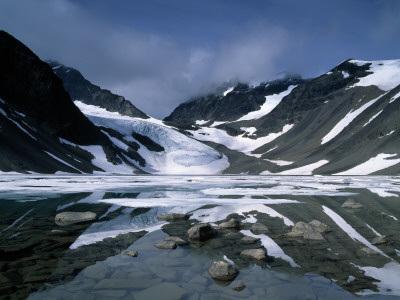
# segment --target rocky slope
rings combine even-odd
[[[261,84],[255,87],[239,85],[221,95],[212,95],[193,100],[181,105],[165,120],[171,125],[179,127],[181,131],[214,147],[228,156],[230,164],[225,173],[238,173],[243,172],[268,174],[273,173],[289,175],[300,174],[341,174],[345,175],[386,174],[400,174],[399,148],[400,144],[398,115],[400,102],[400,60],[369,62],[349,59],[328,72],[314,79],[304,81],[297,78],[292,78]]]
[[[75,173],[91,173],[97,171],[125,172],[132,173],[139,170],[134,165],[142,159],[136,152],[138,145],[132,143],[132,149],[130,154],[126,151],[126,155],[131,157],[133,163],[123,157],[124,152],[113,145],[107,136],[85,117],[73,103],[64,88],[62,82],[53,72],[51,68],[23,44],[4,31],[0,31],[0,158],[0,171],[7,171],[53,173],[60,171]]]

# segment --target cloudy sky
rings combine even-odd
[[[228,81],[240,81],[254,84],[281,76],[282,72],[297,73],[306,78],[320,75],[347,58],[374,60],[400,58],[400,1],[392,0],[223,0],[118,0],[0,0],[0,27],[22,41],[44,60],[53,59],[80,70],[85,77],[95,84],[124,96],[145,112],[155,117],[162,118],[168,115],[178,104]]]

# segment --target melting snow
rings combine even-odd
[[[382,235],[379,233],[373,228],[369,225],[368,224],[364,224],[373,231],[375,235],[380,236]]]
[[[365,127],[367,125],[380,114],[381,114],[383,110],[379,111],[378,113],[371,117],[369,121],[362,126]]]
[[[307,165],[300,167],[283,171],[278,173],[274,173],[274,174],[285,175],[312,175],[312,172],[316,169],[320,167],[325,164],[326,164],[330,162],[327,160],[320,160],[320,161]],[[260,174],[264,176],[264,172]]]
[[[341,72],[343,77],[344,78],[345,78],[349,77],[349,73],[343,71]]]
[[[234,87],[231,87],[227,89],[223,94],[224,97],[228,94],[234,90]]]
[[[351,87],[360,86],[369,86],[374,85],[384,91],[388,91],[394,88],[400,84],[400,60],[391,60],[373,61],[369,61],[351,60],[350,62],[355,64],[359,66],[362,66],[366,64],[371,63],[368,71],[373,73],[359,79],[358,77],[359,81]]]
[[[266,235],[257,235],[253,234],[250,230],[243,230],[242,233],[248,236],[251,236],[256,238],[260,238],[262,244],[267,250],[268,255],[273,257],[280,258],[285,261],[289,262],[292,267],[296,267],[300,268],[300,266],[294,262],[294,261],[290,256],[286,255],[281,247],[272,239]]]
[[[350,238],[354,241],[356,240],[378,253],[388,258],[390,257],[385,254],[385,253],[380,250],[380,249],[373,245],[356,231],[352,226],[348,224],[345,220],[332,210],[325,206],[322,206],[324,212],[340,227],[343,231],[347,233]]]
[[[78,172],[82,173],[84,173],[70,164],[66,162],[58,157],[49,152],[43,150],[43,152],[44,152],[48,155],[54,159],[71,168],[78,171]]]
[[[234,136],[229,135],[226,131],[216,128],[210,128],[204,127],[196,131],[189,131],[196,139],[204,141],[209,141],[220,144],[224,145],[229,148],[235,150],[242,152],[248,155],[250,155],[252,151],[260,147],[261,146],[271,142],[280,136],[284,134],[290,130],[295,124],[288,124],[283,127],[281,132],[274,133],[270,133],[269,135],[255,139],[248,138],[243,136],[244,135]]]
[[[377,101],[386,94],[386,93],[368,102],[357,109],[353,111],[352,109],[341,121],[334,126],[334,127],[327,135],[323,137],[321,144],[324,144],[328,142],[334,138],[346,127],[359,115],[365,110]]]
[[[208,120],[198,120],[194,123],[198,125],[203,125],[209,122]]]
[[[385,265],[381,268],[378,268],[370,266],[365,267],[357,266],[359,269],[364,271],[366,276],[369,276],[380,281],[375,283],[378,287],[380,294],[389,295],[400,295],[399,275],[400,273],[400,264],[396,262],[390,262]],[[365,290],[357,294],[365,295],[377,293],[370,290]]]
[[[84,114],[97,126],[102,126],[116,130],[125,136],[125,140],[134,140],[131,135],[134,132],[146,136],[156,143],[164,147],[165,152],[157,152],[149,151],[146,147],[139,143],[141,146],[138,152],[147,161],[146,171],[159,174],[217,174],[230,166],[227,158],[212,148],[196,140],[186,136],[180,133],[171,127],[164,124],[160,121],[152,118],[148,119],[133,118],[128,116],[123,116],[115,112],[110,112],[102,108],[91,105],[86,105],[79,101],[74,102]],[[124,144],[118,145],[117,141],[113,139],[113,142],[124,149]],[[126,173],[126,171],[121,172]]]
[[[265,96],[266,101],[265,102],[260,108],[259,110],[255,111],[253,111],[244,116],[239,119],[238,120],[238,121],[258,119],[268,114],[280,103],[282,99],[290,93],[297,85],[290,85],[287,90],[282,92],[278,94],[274,94],[269,96]]]
[[[399,97],[400,99],[400,92],[398,93],[390,99],[389,103],[391,103],[398,99]]]
[[[333,175],[368,175],[373,173],[387,168],[397,164],[400,163],[400,159],[393,159],[387,160],[387,158],[392,157],[398,155],[396,154],[389,154],[381,153],[365,162],[361,164],[346,171],[341,172]]]

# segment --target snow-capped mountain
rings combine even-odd
[[[231,165],[225,172],[230,173],[283,174],[287,175],[306,174],[339,174],[343,175],[388,174],[400,174],[400,159],[398,154],[400,147],[399,115],[400,103],[400,60],[370,62],[350,59],[345,61],[330,71],[314,79],[304,81],[297,78],[288,78],[278,81],[263,83],[255,87],[239,85],[228,90],[222,94],[198,98],[180,105],[166,120],[170,125],[178,127],[183,132],[214,147],[228,156]],[[255,98],[263,100],[255,102]]]
[[[126,174],[142,173],[169,174],[281,174],[285,175],[312,174],[362,175],[369,174],[400,174],[398,111],[400,107],[400,60],[380,61],[362,61],[349,59],[317,78],[304,80],[297,76],[290,76],[253,86],[240,83],[213,94],[193,99],[180,105],[163,121],[152,118],[136,108],[131,102],[91,83],[78,71],[55,62],[44,63],[29,49],[4,31],[0,31],[0,171],[48,173],[64,172],[73,173],[93,173],[98,172]]]

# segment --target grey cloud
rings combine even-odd
[[[238,32],[222,41],[219,48],[204,48],[181,44],[170,38],[142,33],[130,28],[110,23],[95,16],[78,5],[66,0],[53,0],[23,1],[3,0],[0,5],[0,23],[2,27],[26,44],[43,59],[54,59],[78,69],[92,82],[124,96],[145,112],[155,117],[162,118],[169,114],[178,104],[200,93],[206,92],[212,87],[230,80],[249,82],[265,80],[273,77],[278,71],[277,66],[291,46],[289,34],[282,29],[264,24],[253,24],[241,32]]]

